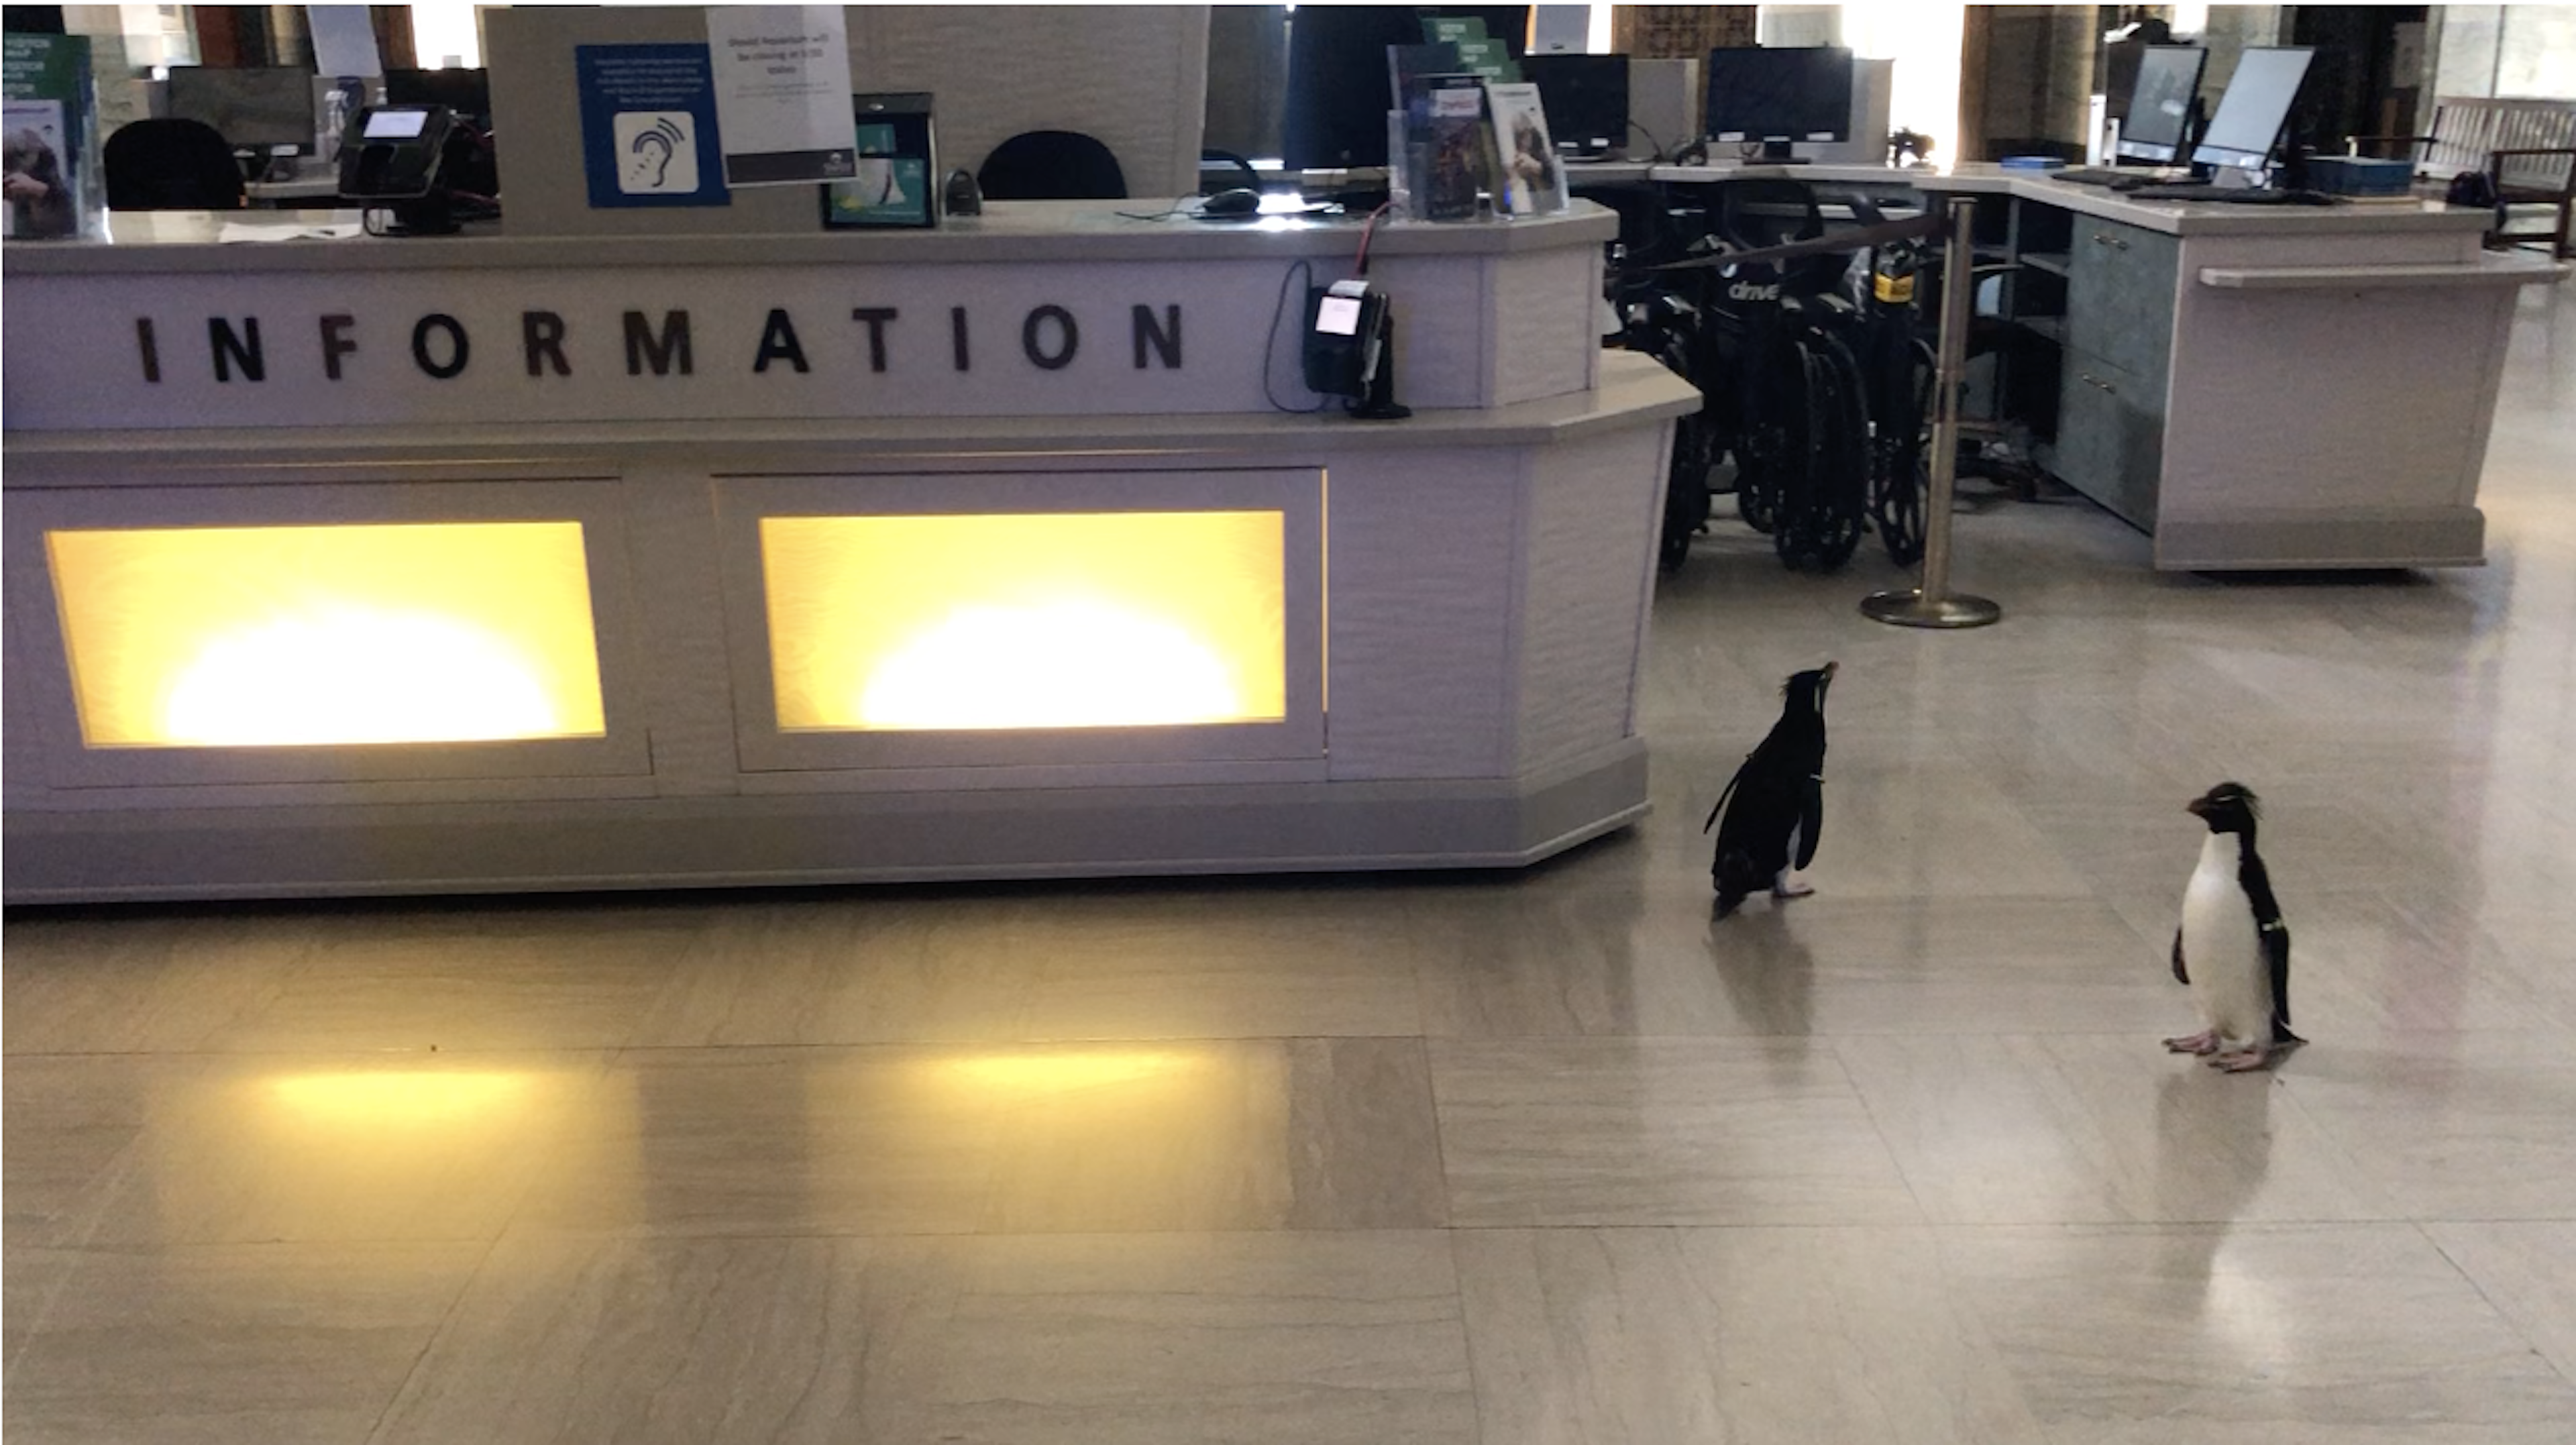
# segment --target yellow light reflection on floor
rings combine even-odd
[[[935,1075],[949,1082],[1010,1099],[1088,1089],[1113,1088],[1151,1082],[1176,1081],[1205,1071],[1211,1061],[1205,1053],[1180,1050],[1078,1049],[989,1055],[938,1060],[932,1065]]]
[[[386,1134],[415,1134],[422,1130],[506,1122],[524,1110],[534,1084],[530,1075],[515,1072],[354,1071],[286,1076],[267,1081],[269,1093],[284,1115],[300,1124],[347,1132],[353,1142]]]
[[[604,718],[582,528],[576,521],[48,532],[47,541],[84,739],[89,746],[256,746],[449,742],[603,735]]]
[[[761,532],[778,717],[782,730],[982,729],[1175,725],[1278,720],[1286,715],[1284,521],[1276,511],[898,517],[783,517],[762,519]]]

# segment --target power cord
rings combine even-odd
[[[1302,276],[1307,287],[1312,286],[1312,267],[1310,261],[1301,258],[1285,270],[1265,344],[1263,375],[1265,398],[1276,411],[1300,415],[1320,413],[1329,405],[1329,399],[1320,396],[1313,406],[1295,407],[1284,404],[1277,398],[1273,380],[1276,355],[1276,337],[1289,300],[1291,282]]]
[[[1368,253],[1375,225],[1391,208],[1393,203],[1391,199],[1372,210],[1364,224],[1361,238],[1355,259],[1353,275],[1357,277],[1365,277],[1368,269]]]
[[[1632,130],[1646,138],[1652,148],[1649,159],[1650,163],[1663,163],[1671,159],[1662,142],[1648,129],[1631,118],[1625,118],[1623,124],[1627,130]]]

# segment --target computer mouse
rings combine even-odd
[[[1262,193],[1255,189],[1238,187],[1210,194],[1201,206],[1199,214],[1209,217],[1240,218],[1258,215],[1262,200]]]

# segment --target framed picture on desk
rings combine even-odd
[[[857,174],[853,180],[831,182],[824,187],[823,215],[826,228],[873,227],[929,228],[937,224],[937,208],[933,190],[937,173],[931,95],[923,92],[853,96]]]

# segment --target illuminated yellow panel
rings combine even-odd
[[[783,730],[921,730],[1217,724],[1280,720],[1285,716],[1285,599],[1283,518],[1277,511],[1019,515],[765,518],[761,530],[778,721]]]
[[[577,521],[48,532],[47,539],[84,741],[91,747],[425,743],[604,735],[604,717],[582,530]]]

